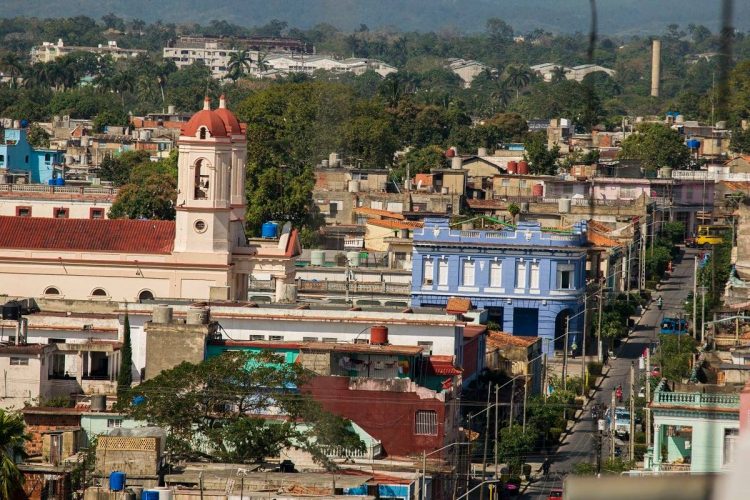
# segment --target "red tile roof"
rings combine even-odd
[[[453,365],[453,356],[446,356],[434,355],[429,357],[429,363],[428,365],[430,373],[435,375],[448,376],[457,375],[463,373]]]
[[[467,312],[472,309],[472,304],[470,299],[457,297],[450,297],[447,302],[446,307],[446,312],[450,314],[462,314]]]
[[[589,230],[591,231],[587,231],[587,236],[588,242],[595,246],[600,247],[609,247],[614,248],[620,246],[620,243],[594,230]]]
[[[366,207],[359,207],[352,210],[356,213],[362,215],[380,217],[385,217],[385,218],[402,220],[406,218],[402,214],[393,212],[387,210],[377,209]]]
[[[373,225],[389,229],[401,230],[405,229],[410,230],[423,227],[423,222],[416,221],[394,220],[388,220],[368,219],[367,222],[368,225]]]
[[[495,349],[510,346],[523,347],[527,347],[527,348],[535,343],[540,341],[540,337],[526,336],[517,336],[509,333],[496,331],[490,331],[487,338],[487,346]]]
[[[173,249],[175,233],[175,221],[136,220],[122,219],[111,220],[89,219],[70,219],[0,216],[0,249],[73,250],[116,253],[125,252],[144,254],[170,254]]]

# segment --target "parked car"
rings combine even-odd
[[[629,437],[630,427],[630,412],[624,407],[617,407],[615,410],[615,436],[622,439],[626,439]],[[607,428],[611,428],[611,408],[607,413],[606,421],[607,423]]]

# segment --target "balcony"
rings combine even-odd
[[[691,470],[691,463],[676,463],[672,464],[662,463],[658,465],[659,471],[664,472],[674,472],[689,473]]]
[[[657,391],[654,395],[653,404],[656,406],[682,406],[695,407],[696,409],[713,408],[739,409],[739,394],[710,393],[697,393],[671,392]]]

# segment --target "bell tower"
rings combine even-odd
[[[237,145],[233,143],[231,131],[218,112],[211,109],[210,100],[206,96],[203,109],[194,115],[182,129],[178,144],[179,151],[178,164],[178,191],[176,213],[175,253],[204,254],[203,260],[210,260],[214,262],[229,263],[233,246],[230,223],[232,217],[233,185],[233,170],[237,169]],[[245,171],[243,161],[241,170]]]

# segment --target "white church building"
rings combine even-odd
[[[246,129],[228,109],[222,96],[218,108],[212,110],[207,97],[203,108],[183,126],[179,140],[178,189],[175,221],[137,220],[82,219],[0,216],[0,294],[25,297],[54,297],[63,299],[133,301],[160,298],[206,300],[247,300],[248,276],[257,275],[275,278],[279,297],[286,294],[285,286],[294,282],[294,263],[300,252],[298,234],[287,223],[278,239],[248,241],[244,232],[246,155],[247,149]]]

